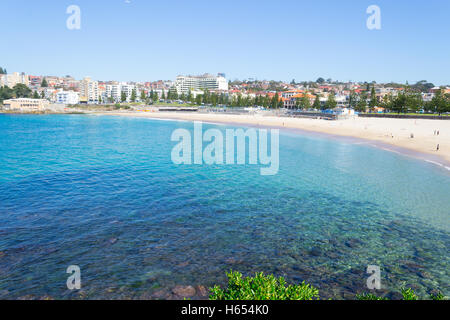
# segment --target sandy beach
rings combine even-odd
[[[392,151],[397,151],[401,149],[410,155],[420,157],[425,154],[427,159],[438,162],[448,167],[450,166],[450,120],[443,120],[375,118],[360,118],[356,117],[351,119],[333,121],[318,119],[292,118],[258,115],[246,115],[208,114],[181,112],[150,112],[142,113],[131,112],[127,113],[112,113],[116,115],[151,118],[169,119],[223,123],[230,123],[272,127],[280,127],[304,130],[332,135],[357,138],[371,141],[378,147],[392,146]],[[439,130],[439,135],[434,133]],[[436,150],[439,143],[439,151]]]

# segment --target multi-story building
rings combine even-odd
[[[126,100],[128,102],[130,102],[132,97],[132,94],[133,90],[137,90],[136,89],[135,85],[127,84],[122,84],[121,88],[121,92],[125,94]],[[137,92],[136,93],[136,97],[138,97]]]
[[[29,85],[29,83],[28,76],[23,73],[13,72],[15,73],[9,74],[1,75],[0,80],[0,86],[7,86],[11,88],[15,86],[17,84],[23,84],[27,86]]]
[[[40,87],[42,80],[43,79],[39,76],[30,76],[32,75],[28,76],[29,81],[29,85],[32,89],[36,89]]]
[[[176,80],[175,85],[178,94],[187,94],[189,91],[209,89],[207,90],[219,90],[228,91],[228,82],[225,77],[221,76],[216,76],[209,74],[205,74],[200,76],[178,76]]]
[[[87,77],[81,81],[80,86],[80,102],[95,104],[98,103],[99,95],[98,81],[93,81],[91,78]]]
[[[47,109],[49,105],[49,101],[44,99],[36,99],[22,98],[18,98],[20,99],[16,99],[4,100],[3,104],[5,109],[8,110],[31,111],[43,111]]]
[[[106,85],[105,92],[105,96],[106,100],[109,100],[113,102],[122,102],[122,94],[126,95],[125,96],[126,102],[130,102],[132,98],[132,94],[134,89],[136,93],[136,101],[138,101],[140,97],[140,91],[134,84],[122,83],[117,83],[115,84],[110,84]]]
[[[106,85],[105,91],[105,95],[106,99],[104,100],[108,99],[112,102],[120,102],[121,100],[121,85],[119,84],[108,84],[110,85]]]
[[[67,76],[62,79],[64,89],[74,90],[78,90],[80,83],[80,82],[76,80],[72,77],[71,76]]]
[[[80,101],[78,92],[70,91],[65,91],[61,89],[56,93],[56,103],[59,104],[78,104]]]

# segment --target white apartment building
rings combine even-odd
[[[56,94],[56,103],[59,104],[63,104],[70,105],[77,104],[80,102],[79,93],[77,92],[71,91],[67,91],[59,90]]]
[[[93,81],[91,78],[87,77],[80,82],[80,100],[81,102],[92,103],[98,103],[99,95],[98,81]]]
[[[178,94],[186,94],[190,91],[206,89],[211,90],[221,90],[228,91],[228,82],[225,77],[221,75],[216,76],[209,74],[205,74],[200,76],[178,76],[175,82],[175,86]]]
[[[111,99],[115,102],[122,102],[122,93],[124,93],[126,98],[126,101],[130,103],[132,95],[133,90],[136,90],[136,100],[139,100],[140,96],[140,92],[136,87],[135,85],[124,83],[119,83],[121,84],[116,84],[106,85],[106,87],[105,94],[107,99],[113,98]]]
[[[121,84],[112,84],[110,85],[106,85],[105,92],[106,100],[111,99],[112,97],[112,101],[115,102],[120,102],[121,100]]]
[[[127,103],[128,101],[130,103],[133,90],[136,90],[136,99],[140,98],[139,97],[137,90],[135,86],[135,85],[126,84],[122,84],[121,92],[124,93],[125,93]]]
[[[7,86],[11,88],[15,86],[17,84],[23,84],[27,86],[29,85],[29,81],[28,76],[23,73],[14,72],[13,74],[0,75],[0,86]]]

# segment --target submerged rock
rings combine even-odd
[[[161,289],[159,289],[152,293],[151,296],[154,299],[163,299],[167,298],[170,294],[168,290],[163,288]]]
[[[209,291],[205,286],[199,285],[197,286],[196,287],[196,291],[198,296],[203,297],[208,297],[209,293]]]
[[[183,286],[179,285],[172,289],[173,294],[180,297],[186,298],[194,296],[196,293],[196,291],[194,287],[190,286]]]
[[[179,267],[183,268],[189,265],[191,263],[187,261],[179,264],[176,265]]]
[[[350,238],[352,239],[347,240],[345,243],[346,246],[350,248],[356,248],[362,245],[364,243],[360,240],[355,238]]]
[[[244,261],[232,258],[227,258],[225,261],[225,263],[230,264],[240,264]]]
[[[118,240],[118,238],[112,238],[108,240],[110,241],[109,242],[111,245],[116,243]]]
[[[317,247],[312,248],[309,252],[309,255],[314,256],[320,256],[322,253],[321,249]]]

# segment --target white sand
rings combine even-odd
[[[206,114],[183,112],[131,112],[127,113],[113,113],[117,115],[124,115],[138,117],[172,119],[221,123],[252,124],[250,125],[271,126],[291,128],[336,135],[354,137],[386,143],[397,147],[404,148],[421,153],[437,156],[448,166],[450,163],[450,120],[425,120],[377,118],[356,118],[345,120],[329,121],[331,120],[295,118],[290,118],[256,115],[237,115],[215,114]],[[440,130],[440,135],[434,135],[434,130]],[[440,150],[436,152],[436,148],[439,143]],[[415,138],[410,138],[412,133]]]

